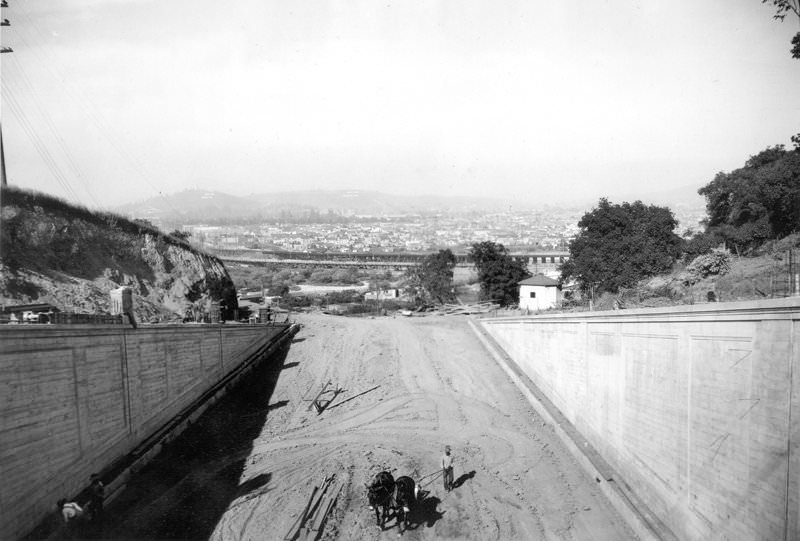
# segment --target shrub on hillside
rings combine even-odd
[[[307,280],[311,284],[330,284],[333,279],[333,272],[330,270],[319,270],[312,273]]]
[[[721,249],[714,249],[710,253],[696,257],[687,267],[685,271],[686,276],[685,281],[690,284],[694,284],[704,278],[711,276],[721,276],[728,273],[731,265],[730,254],[727,250]]]
[[[724,245],[725,240],[718,230],[706,232],[690,232],[684,239],[682,262],[690,262],[699,256],[707,254],[716,248]]]
[[[147,220],[133,220],[110,212],[90,210],[83,206],[68,202],[62,199],[36,191],[22,189],[12,186],[2,186],[0,199],[3,207],[17,207],[42,214],[55,215],[64,220],[76,223],[83,222],[111,230],[117,230],[126,234],[139,235],[149,234],[167,244],[177,245],[196,253],[201,251],[190,246],[186,240],[170,236],[160,230]]]
[[[754,252],[755,255],[765,255],[779,259],[788,251],[800,247],[800,233],[793,233],[781,239],[770,241],[765,243]]]
[[[360,283],[357,270],[353,268],[347,269],[339,269],[334,271],[332,276],[332,280],[334,283],[345,284],[355,284]]]
[[[363,301],[363,296],[364,295],[355,290],[349,289],[348,290],[338,291],[334,291],[327,293],[324,297],[326,304],[341,304],[353,302],[359,302]]]

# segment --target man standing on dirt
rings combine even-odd
[[[104,517],[104,511],[105,489],[104,485],[101,480],[99,474],[93,473],[90,478],[90,506],[91,520],[97,530],[98,529],[102,528]]]
[[[448,444],[445,448],[445,452],[441,459],[441,463],[443,476],[444,489],[448,492],[453,489],[453,458],[451,454],[451,448]]]

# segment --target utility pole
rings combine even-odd
[[[4,149],[2,137],[2,125],[0,122],[0,183],[3,187],[7,186],[7,179],[4,155]],[[0,53],[9,53],[13,52],[13,49],[4,46],[0,48]],[[10,26],[10,23],[8,19],[2,19],[0,26]],[[0,3],[0,8],[7,8],[8,4],[6,0],[2,0]]]
[[[4,187],[7,186],[7,182],[5,162],[4,157],[4,150],[2,136],[2,126],[0,123],[0,181],[0,185]]]

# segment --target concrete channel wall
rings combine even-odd
[[[0,331],[0,539],[15,539],[28,532],[44,517],[55,512],[56,499],[73,496],[86,486],[91,472],[99,472],[136,449],[248,359],[263,350],[287,329],[289,325],[199,325],[145,326],[135,329],[118,326],[60,325],[3,325]]]
[[[604,312],[547,315],[479,320],[483,328],[614,469],[637,496],[681,540],[731,539],[800,540],[800,299],[775,300]]]

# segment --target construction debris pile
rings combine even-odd
[[[315,485],[307,504],[288,534],[284,537],[284,541],[308,541],[320,539],[327,517],[336,504],[342,485],[338,484],[332,488],[335,478],[335,473],[325,477],[319,486]]]
[[[434,310],[426,313],[432,315],[461,315],[484,314],[498,310],[501,305],[488,301],[466,304],[444,304],[438,307]]]

